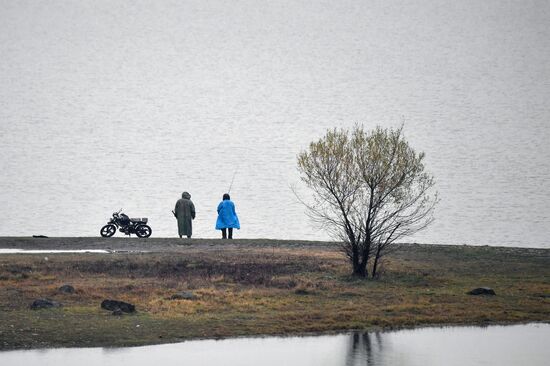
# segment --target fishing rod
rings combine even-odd
[[[232,186],[234,182],[235,177],[238,170],[238,167],[234,172],[232,178],[229,188],[227,192],[229,194],[232,188]]]

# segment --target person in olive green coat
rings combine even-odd
[[[182,192],[182,198],[177,201],[173,212],[178,222],[178,229],[180,239],[185,235],[187,238],[191,238],[192,234],[192,221],[195,217],[195,207],[192,201],[190,200],[191,196],[188,192]]]

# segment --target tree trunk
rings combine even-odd
[[[372,270],[372,278],[374,279],[376,275],[378,263],[380,258],[381,248],[382,247],[378,246],[377,249],[373,263]]]
[[[363,255],[361,259],[358,258],[357,264],[354,263],[353,271],[353,275],[360,277],[364,277],[362,278],[368,277],[368,271],[367,267],[368,261],[368,252],[365,254],[363,251]]]
[[[360,253],[358,253],[358,257],[359,261],[358,260],[357,266],[354,266],[354,275],[362,277],[368,277],[368,271],[367,267],[369,259],[370,253],[370,249],[371,243],[369,242],[363,242],[361,248]]]
[[[374,279],[376,275],[378,262],[378,256],[376,256],[373,263],[372,270],[372,278]]]
[[[359,277],[364,278],[368,277],[368,273],[366,263],[360,262],[359,261],[356,266],[354,262],[353,273],[353,275]]]
[[[359,269],[360,265],[359,256],[359,252],[358,247],[356,243],[353,243],[352,246],[352,259],[353,273],[355,274],[358,269]]]

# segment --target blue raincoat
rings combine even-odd
[[[233,228],[240,229],[240,225],[239,220],[236,213],[234,203],[230,200],[224,200],[219,203],[217,208],[218,216],[216,223],[215,229],[219,230],[227,228]]]

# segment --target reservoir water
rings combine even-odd
[[[220,340],[204,340],[162,345],[130,348],[76,348],[8,351],[0,352],[0,361],[3,366],[51,366],[77,364],[83,366],[104,366],[124,364],[138,366],[155,364],[166,366],[174,365],[211,366],[254,366],[258,365],[273,366],[353,366],[358,365],[381,366],[464,366],[492,365],[507,366],[525,365],[536,366],[547,365],[550,353],[547,342],[550,336],[550,324],[528,324],[510,326],[428,328],[387,332],[357,333],[330,336],[247,338]]]
[[[198,210],[193,232],[196,237],[218,237],[214,228],[217,204],[234,179],[231,191],[243,227],[236,238],[327,239],[327,233],[311,224],[290,188],[294,185],[303,193],[296,171],[296,154],[331,127],[350,127],[358,123],[396,127],[403,123],[405,136],[416,149],[427,152],[426,165],[435,176],[441,199],[433,226],[409,240],[429,243],[550,247],[550,67],[550,1],[453,1],[253,0],[225,1],[217,0],[153,1],[116,0],[72,1],[0,1],[0,200],[3,212],[0,235],[97,236],[111,213],[122,207],[129,216],[148,217],[155,236],[177,236],[171,210],[184,189],[190,192]]]

